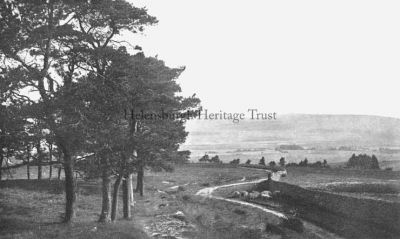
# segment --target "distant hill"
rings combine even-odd
[[[187,123],[189,134],[187,141],[183,147],[189,149],[209,145],[213,148],[224,147],[230,148],[239,147],[277,147],[280,145],[298,145],[304,147],[378,147],[376,148],[396,147],[400,147],[400,119],[387,117],[355,115],[319,115],[297,114],[290,114],[286,115],[278,115],[277,120],[270,121],[266,120],[253,120],[247,119],[234,124],[230,121],[218,120],[193,120]]]

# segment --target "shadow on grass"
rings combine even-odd
[[[42,192],[46,192],[52,194],[60,194],[64,193],[64,188],[65,182],[62,180],[45,180],[47,179],[39,180],[35,179],[31,180],[23,179],[18,179],[14,180],[6,180],[0,181],[0,188],[17,188],[30,191]],[[99,194],[101,193],[101,189],[99,183],[97,182],[78,181],[76,190],[78,194],[88,195]]]
[[[64,181],[54,180],[37,180],[18,179],[14,180],[9,180],[1,181],[0,184],[0,188],[17,188],[30,191],[45,192],[53,194],[60,194],[64,192]]]
[[[50,180],[9,180],[0,183],[0,238],[16,238],[27,239],[38,238],[42,239],[53,238],[92,238],[96,239],[115,238],[122,238],[133,239],[148,238],[146,234],[139,228],[135,227],[132,221],[120,221],[110,224],[102,224],[97,222],[98,212],[99,207],[101,201],[99,195],[93,195],[87,196],[82,194],[77,197],[76,208],[76,217],[72,223],[61,223],[64,210],[63,184],[63,181]],[[94,183],[87,183],[87,190],[82,188],[85,192],[96,191],[98,186]]]

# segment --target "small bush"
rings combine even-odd
[[[299,219],[294,217],[290,217],[288,218],[283,220],[281,224],[281,226],[283,226],[284,227],[300,233],[304,231],[304,227],[303,222]]]
[[[262,233],[261,230],[257,229],[249,228],[240,228],[239,234],[239,238],[244,239],[257,239],[262,237]]]
[[[284,234],[284,230],[277,225],[271,224],[272,223],[267,223],[266,226],[265,231],[268,233],[282,235]]]
[[[189,195],[183,195],[182,198],[183,201],[189,201],[191,198],[191,196]]]
[[[239,215],[245,215],[246,213],[246,211],[239,208],[237,208],[233,210],[233,212]]]

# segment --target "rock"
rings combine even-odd
[[[254,192],[249,193],[249,199],[253,199],[251,200],[257,199],[260,195],[260,193],[256,191],[252,191]]]
[[[184,222],[188,221],[187,220],[185,214],[181,211],[177,211],[176,213],[171,216],[172,217]]]
[[[152,233],[151,237],[157,237],[161,236],[161,233]]]
[[[233,194],[232,198],[239,198],[241,195],[242,194],[238,191],[235,191]]]
[[[174,194],[179,192],[187,190],[182,186],[175,186],[168,188],[166,191],[166,193],[170,194]]]
[[[177,239],[177,237],[170,235],[162,235],[161,238],[166,239]]]
[[[248,196],[248,192],[246,191],[241,191],[240,194],[241,197],[247,198]]]
[[[262,191],[260,196],[261,196],[262,199],[270,199],[272,197],[272,193],[269,191]]]

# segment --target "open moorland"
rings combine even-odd
[[[325,238],[332,237],[333,233],[305,221],[305,230],[301,233],[279,225],[279,221],[274,215],[266,213],[256,208],[217,200],[196,195],[199,190],[208,187],[250,181],[267,177],[266,170],[237,167],[226,165],[200,164],[188,164],[175,167],[175,171],[171,173],[163,172],[159,173],[147,172],[145,178],[145,193],[143,197],[135,194],[136,203],[134,207],[132,220],[123,220],[121,214],[115,223],[111,224],[96,223],[100,212],[101,198],[100,182],[78,180],[77,213],[77,220],[70,224],[60,224],[64,207],[63,182],[56,179],[48,180],[30,180],[22,179],[6,180],[1,182],[0,201],[0,232],[1,238],[139,238]],[[400,176],[398,172],[392,172],[380,171],[371,173],[352,170],[336,169],[313,169],[293,167],[287,169],[288,175],[282,181],[306,187],[321,187],[336,182],[362,182],[379,181],[383,184],[387,183],[399,185]],[[265,231],[267,225],[276,225],[276,230]],[[24,177],[22,171],[15,174]]]

